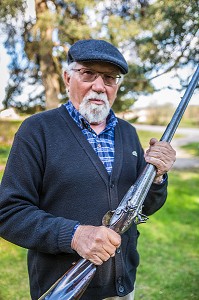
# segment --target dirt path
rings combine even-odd
[[[199,144],[199,128],[193,128],[195,129],[189,128],[178,128],[176,132],[176,134],[181,134],[184,136],[180,138],[175,138],[175,134],[171,143],[174,149],[176,150],[177,154],[177,158],[175,163],[173,167],[173,169],[183,169],[198,168],[199,170],[199,157],[195,157],[191,155],[184,150],[180,148],[182,146],[188,144],[192,142],[198,142],[198,146]],[[162,126],[143,125],[139,125],[135,124],[135,128],[141,130],[156,132],[161,132],[163,135],[165,128],[166,127]]]

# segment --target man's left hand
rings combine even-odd
[[[160,141],[154,138],[152,138],[149,143],[150,145],[149,149],[146,151],[145,158],[146,162],[152,164],[156,167],[157,171],[156,180],[159,176],[161,179],[163,175],[169,171],[172,167],[176,159],[176,152],[168,142]],[[153,182],[158,182],[157,180]]]

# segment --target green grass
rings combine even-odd
[[[2,178],[4,170],[8,155],[10,151],[11,145],[13,141],[14,135],[19,127],[22,121],[3,120],[0,120],[0,181]]]
[[[139,138],[143,148],[146,149],[149,147],[149,142],[151,138],[155,138],[159,140],[161,138],[162,134],[161,132],[153,132],[141,130],[136,131],[138,132]]]
[[[192,142],[194,143],[190,143],[186,145],[182,146],[182,148],[194,156],[199,156],[199,143],[197,142]]]
[[[5,166],[10,150],[11,146],[7,145],[1,145],[0,143],[0,181],[1,179],[2,178]]]
[[[0,300],[26,300],[30,299],[28,277],[26,261],[26,250],[10,243],[0,238],[0,271]]]
[[[167,201],[163,208],[153,215],[146,224],[139,225],[138,229],[141,233],[139,244],[139,249],[141,260],[138,270],[136,292],[136,300],[184,300],[199,299],[198,293],[199,289],[198,285],[199,279],[199,233],[198,229],[199,223],[198,213],[199,197],[199,174],[192,172],[171,172],[169,178],[169,193]]]
[[[156,132],[140,130],[137,130],[137,132],[139,136],[139,138],[143,148],[146,149],[148,149],[149,145],[149,142],[151,138],[156,138],[157,140],[161,140],[160,139],[163,134],[163,132]],[[176,133],[175,138],[180,138],[184,136],[181,134],[177,134]]]
[[[11,145],[13,140],[14,135],[17,130],[19,127],[22,121],[4,120],[0,120],[0,143],[6,145]]]
[[[136,295],[135,300],[198,300],[199,264],[199,233],[198,229],[199,223],[198,213],[199,197],[199,174],[190,171],[181,173],[172,171],[169,177],[169,194],[166,204],[144,224],[139,225],[138,228],[141,233],[138,245],[141,261],[138,270],[136,286]],[[26,251],[1,239],[0,242],[0,288],[0,300],[29,300],[29,295],[28,278],[26,264]]]
[[[0,164],[1,164],[5,165],[10,151],[11,146],[6,145],[2,146],[4,145],[0,145]]]

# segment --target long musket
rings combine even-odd
[[[119,234],[123,234],[131,225],[133,223],[138,224],[146,222],[148,217],[142,214],[142,209],[144,201],[154,179],[156,175],[156,169],[153,165],[148,163],[139,177],[126,193],[116,210],[107,212],[102,221],[103,225],[107,226],[115,231]],[[79,300],[92,279],[96,271],[96,265],[85,259],[81,259],[73,266],[60,278],[56,281],[46,293],[41,296],[38,300]],[[160,140],[163,141],[170,142],[172,139],[184,113],[195,89],[197,85],[199,77],[199,66],[198,66],[172,118]]]

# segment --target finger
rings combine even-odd
[[[172,165],[175,161],[175,159],[176,157],[174,152],[165,151],[163,150],[162,152],[160,151],[156,148],[155,148],[149,152],[145,155],[145,159],[150,158],[154,158],[152,157],[159,159],[165,163],[166,164],[168,163],[169,164],[171,163]]]
[[[108,236],[110,243],[116,247],[116,248],[120,246],[121,242],[121,236],[117,233],[111,229],[109,229]]]
[[[157,158],[152,157],[148,157],[147,159],[146,157],[146,161],[155,166],[157,170],[157,175],[163,175],[168,172],[171,168],[173,164],[173,161],[165,162]]]
[[[93,255],[93,257],[88,259],[88,260],[96,265],[102,265],[103,261],[101,258],[96,255]]]
[[[145,158],[154,158],[159,159],[165,163],[169,162],[174,160],[174,158],[172,154],[165,153],[157,151],[152,151],[146,155]]]
[[[147,162],[154,165],[157,169],[157,170],[161,171],[160,170],[162,171],[166,169],[166,163],[165,165],[164,161],[160,160],[160,159],[153,156],[153,157],[152,157],[149,156],[145,158],[146,162]]]
[[[100,251],[95,254],[104,262],[108,260],[108,258],[109,260],[111,256],[108,252],[104,251]]]
[[[102,248],[91,248],[93,249],[88,248],[83,250],[82,253],[79,250],[79,255],[88,260],[91,261],[96,264],[101,264],[101,263],[106,261],[110,258],[110,254],[108,253],[101,247]]]
[[[115,255],[116,247],[110,244],[108,245],[109,244],[105,244],[101,246],[103,247],[103,249],[108,253],[110,257],[113,257]]]
[[[167,160],[171,160],[175,161],[176,156],[176,152],[175,151],[172,147],[168,145],[164,147],[164,145],[160,144],[156,144],[155,146],[149,147],[151,148],[147,150],[145,154],[145,159],[147,156],[154,157],[159,157],[160,159]]]
[[[163,147],[167,147],[172,148],[169,142],[163,141],[158,141],[156,138],[152,138],[149,143],[151,147],[152,146],[153,148],[153,146],[158,145]]]
[[[158,142],[157,142],[153,145],[151,145],[151,149],[156,149],[156,148],[160,150],[161,151],[165,152],[165,153],[169,152],[167,153],[174,153],[175,155],[175,151],[170,144],[170,143],[162,141]]]

